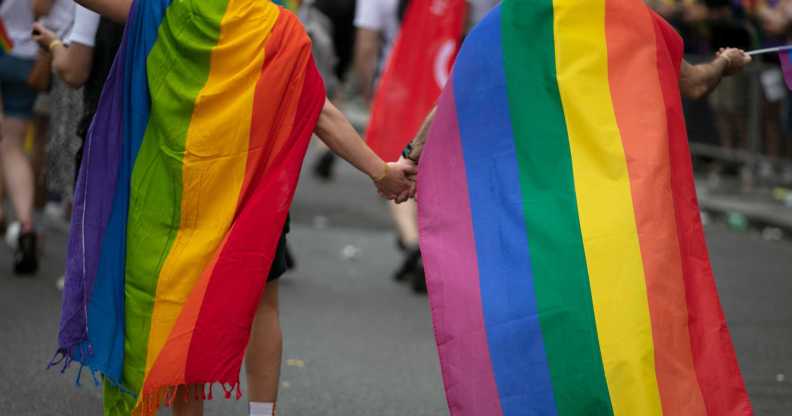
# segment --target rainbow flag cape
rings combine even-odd
[[[0,17],[0,55],[10,54],[13,49],[14,44],[6,28],[4,20]]]
[[[440,102],[421,161],[418,178],[421,243],[446,394],[451,415],[587,415],[745,416],[752,413],[714,283],[697,205],[678,82],[683,47],[681,38],[640,0],[505,0],[466,39]]]
[[[254,313],[260,298],[294,192],[303,158],[325,99],[323,84],[311,56],[310,41],[296,17],[273,3],[259,0],[139,0],[133,4],[123,40],[89,134],[75,196],[59,342],[64,369],[74,360],[105,377],[105,414],[153,414],[161,404],[173,401],[177,386],[192,386],[189,394],[211,397],[212,384],[221,384],[227,397],[239,392],[239,373]]]

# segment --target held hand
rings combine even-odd
[[[399,163],[388,163],[384,177],[375,181],[378,190],[380,195],[387,199],[395,200],[404,193],[410,191],[414,188],[414,179],[411,178],[417,173],[414,167]]]
[[[734,48],[721,48],[717,54],[717,58],[725,60],[726,64],[724,71],[724,75],[729,76],[733,75],[742,71],[744,67],[752,61],[751,56],[747,55],[743,50]]]
[[[53,42],[57,40],[56,35],[51,31],[38,22],[34,22],[32,28],[32,36],[33,40],[37,42],[43,49],[49,51],[50,46]]]
[[[401,157],[397,163],[415,171],[416,173],[410,176],[413,182],[411,188],[401,193],[394,201],[398,204],[404,203],[410,199],[415,198],[416,194],[417,178],[417,166],[415,162],[407,158]]]

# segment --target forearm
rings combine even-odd
[[[344,159],[361,171],[373,178],[381,177],[385,169],[385,164],[366,144],[346,118],[331,102],[327,99],[318,121],[315,133],[335,154]]]
[[[94,11],[99,14],[119,23],[125,23],[129,14],[132,2],[132,0],[75,0],[80,4],[86,8]]]
[[[683,61],[680,79],[680,89],[683,95],[689,98],[698,99],[707,95],[715,89],[723,77],[729,61],[719,57],[708,63],[693,65]]]
[[[379,33],[373,30],[361,28],[357,30],[354,68],[360,85],[362,95],[366,100],[371,99],[371,92],[377,67],[377,59],[380,47]]]
[[[408,156],[408,158],[414,161],[418,161],[419,160],[429,132],[436,113],[436,107],[434,107],[427,116],[415,137],[411,143],[411,150]]]
[[[90,75],[89,70],[92,64],[92,48],[86,46],[78,43],[74,43],[68,47],[58,47],[53,50],[53,68],[60,78],[69,86],[76,89],[84,85]]]

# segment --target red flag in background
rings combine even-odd
[[[448,78],[460,41],[466,16],[467,5],[465,0],[412,0],[407,12],[400,32],[374,97],[371,118],[366,135],[368,143],[380,157],[387,161],[397,161],[402,150],[412,138],[435,103]]]

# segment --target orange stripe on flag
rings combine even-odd
[[[688,316],[676,222],[673,215],[674,205],[671,193],[671,179],[667,124],[664,100],[658,73],[656,43],[646,43],[647,39],[655,39],[654,28],[650,11],[640,0],[607,0],[606,31],[609,53],[609,76],[611,80],[611,94],[627,160],[649,303],[655,354],[655,368],[663,411],[667,415],[707,415],[694,368],[688,328]],[[635,109],[653,109],[658,111],[642,111],[638,117]]]

